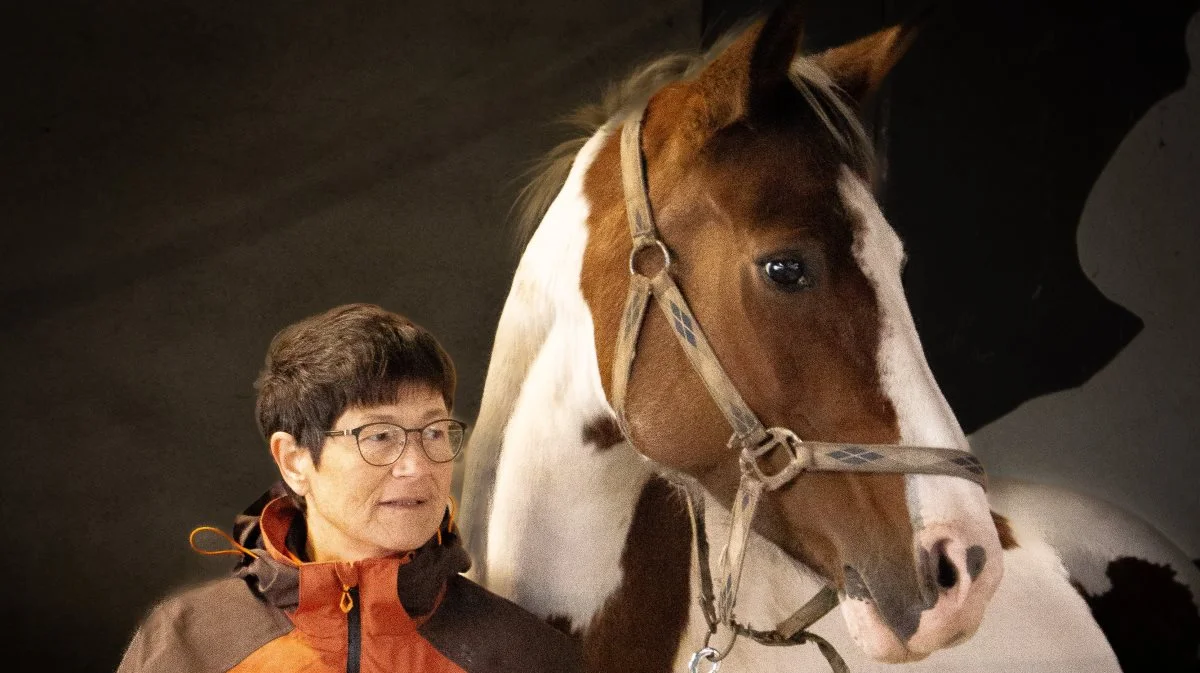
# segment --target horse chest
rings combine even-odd
[[[1071,583],[1054,550],[1044,542],[1026,536],[1028,543],[1005,553],[1005,576],[987,611],[979,631],[962,645],[935,652],[923,661],[898,665],[878,662],[863,655],[861,648],[855,643],[839,610],[826,615],[809,630],[833,643],[853,673],[956,673],[960,672],[1083,673],[1121,672],[1117,659],[1087,605]],[[755,534],[749,550],[737,615],[753,624],[766,625],[782,619],[822,586],[813,574],[770,543]],[[830,668],[815,646],[767,647],[740,640],[721,668],[730,671],[781,670],[826,671]],[[670,670],[684,670],[693,652],[701,646],[707,626],[698,606],[693,578],[693,598],[688,627]],[[710,541],[715,544],[725,536],[729,514],[711,501]]]

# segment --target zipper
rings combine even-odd
[[[347,618],[347,664],[346,669],[347,673],[360,673],[362,636],[361,631],[361,617],[358,586],[344,590],[349,599],[350,607],[346,612]]]

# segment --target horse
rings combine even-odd
[[[871,472],[814,470],[812,446],[836,446],[846,464],[881,460],[899,447],[931,447],[959,461],[969,445],[928,368],[900,282],[904,250],[872,195],[873,153],[859,113],[914,37],[911,27],[897,26],[815,55],[797,54],[803,26],[797,11],[782,8],[701,55],[666,57],[639,70],[586,115],[587,137],[556,148],[530,194],[530,234],[499,321],[479,413],[468,449],[459,522],[474,559],[474,578],[582,640],[586,669],[657,673],[707,663],[735,671],[798,669],[841,657],[854,671],[892,670],[891,663],[904,661],[914,670],[1120,671],[1117,657],[1071,576],[1127,548],[1184,573],[1177,551],[1149,530],[1106,546],[1069,544],[1080,531],[1064,506],[1045,518],[1038,506],[1056,495],[1039,487],[976,479],[962,473],[901,469]],[[834,588],[842,614],[809,614],[790,642],[817,642],[819,647],[780,647],[757,626],[789,622],[809,596],[828,594]],[[780,450],[752,453],[726,403],[732,394],[750,416],[795,435]],[[680,305],[645,313],[628,289],[649,276],[672,283]],[[746,480],[764,470],[789,479],[747,498]],[[709,366],[693,365],[687,347],[700,341],[712,352]],[[636,244],[641,211],[655,222],[654,236]],[[1121,513],[1112,513],[1118,530],[1136,529]],[[725,580],[715,609],[711,576]],[[1200,586],[1189,574],[1192,597]]]

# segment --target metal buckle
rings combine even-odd
[[[773,427],[766,430],[767,438],[757,446],[744,446],[739,460],[742,471],[763,483],[765,490],[775,490],[789,482],[813,464],[814,457],[811,449],[793,432],[785,428]],[[760,460],[781,446],[787,449],[790,455],[789,463],[773,475],[765,473],[759,465]]]
[[[717,673],[721,665],[721,661],[718,655],[720,654],[716,649],[706,646],[694,653],[689,662],[688,667],[689,673],[699,673],[699,667],[701,660],[705,660],[710,663],[710,667],[706,673]]]
[[[644,249],[656,245],[661,252],[663,257],[663,266],[661,272],[670,268],[671,262],[670,254],[664,243],[659,238],[648,238],[634,243],[629,258],[629,271],[631,276],[635,275],[639,275],[634,265],[636,256]]]

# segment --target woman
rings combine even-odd
[[[452,360],[429,333],[404,318],[374,306],[358,304],[339,307],[286,328],[273,339],[258,383],[257,417],[283,481],[238,518],[233,545],[242,558],[233,576],[189,589],[159,604],[141,626],[124,656],[118,673],[167,670],[204,672],[309,671],[448,673],[571,671],[581,668],[577,643],[524,610],[460,576],[471,563],[454,530],[450,489],[454,460],[462,449],[464,424],[450,417],[456,382]]]

